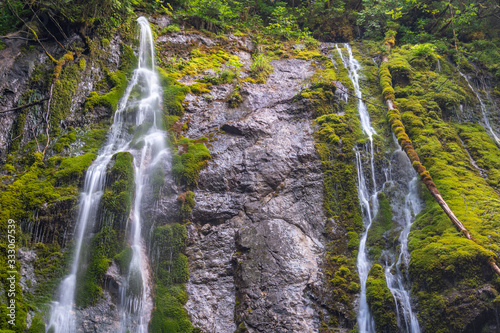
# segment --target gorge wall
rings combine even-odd
[[[353,86],[335,44],[273,38],[259,40],[243,33],[218,34],[175,25],[169,15],[147,14],[155,36],[158,70],[163,90],[163,120],[172,157],[161,172],[153,173],[144,188],[142,237],[148,245],[154,303],[149,332],[348,332],[357,330],[360,284],[356,263],[360,237],[364,231],[358,193],[355,151],[362,150],[367,140],[361,129]],[[491,128],[500,133],[500,114],[494,76],[475,73],[476,63],[460,67],[470,79],[471,86],[458,72],[452,59],[420,44],[395,46],[388,55],[376,41],[352,42],[353,56],[361,63],[361,88],[374,129],[374,178],[380,189],[378,211],[366,242],[372,266],[368,279],[367,301],[379,332],[405,332],[386,279],[387,258],[401,245],[401,201],[414,174],[406,173],[408,161],[395,142],[383,102],[388,92],[380,82],[381,54],[388,56],[393,97],[404,126],[419,155],[448,204],[472,234],[475,243],[464,238],[449,221],[422,184],[416,186],[422,210],[415,218],[408,240],[411,262],[401,267],[422,332],[497,332],[500,281],[487,264],[500,254],[499,147],[485,130],[478,96],[485,99]],[[135,16],[106,36],[83,36],[76,31],[63,41],[66,48],[74,50],[54,80],[54,65],[39,44],[8,38],[0,52],[0,112],[44,99],[54,81],[49,148],[41,154],[46,142],[45,103],[0,114],[1,194],[1,232],[7,230],[7,219],[15,219],[18,230],[17,324],[13,327],[5,321],[7,309],[2,304],[0,329],[22,332],[44,332],[49,328],[50,308],[60,282],[69,271],[79,200],[85,173],[105,140],[113,114],[136,65]],[[77,332],[112,332],[120,326],[119,300],[120,270],[127,256],[121,249],[104,255],[104,272],[95,276],[95,300],[76,306]],[[43,43],[56,60],[68,53],[53,41]],[[6,305],[6,267],[2,267],[0,300]],[[107,211],[127,215],[120,204],[108,204]],[[370,161],[365,154],[360,158],[368,173]],[[8,248],[2,242],[2,266]],[[107,177],[116,177],[110,164]],[[130,128],[131,137],[141,129]]]

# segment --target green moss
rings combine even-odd
[[[366,293],[367,301],[374,318],[377,332],[398,332],[396,313],[396,305],[394,301],[394,297],[387,286],[384,272],[382,267],[375,263],[370,270],[366,284]]]
[[[224,49],[216,48],[207,49],[195,48],[190,51],[189,60],[178,60],[169,66],[170,71],[169,75],[174,79],[178,79],[184,76],[194,76],[202,73],[209,69],[220,70],[223,64],[232,69],[230,72],[234,76],[236,71],[242,66],[238,56],[232,55],[226,52]]]
[[[203,77],[203,78],[199,80],[201,82],[210,84],[215,85],[227,84],[231,83],[236,79],[237,75],[236,73],[230,70],[226,69],[222,70],[219,70],[212,74],[208,74]]]
[[[125,225],[130,213],[135,185],[134,179],[133,156],[127,152],[115,153],[112,159],[112,166],[108,166],[107,177],[107,183],[101,201],[97,220],[100,221],[96,227],[98,231],[86,248],[82,249],[82,253],[89,253],[88,263],[78,276],[79,278],[75,299],[77,305],[83,307],[95,305],[102,295],[102,287],[104,280],[104,276],[112,260],[116,260],[122,271],[126,270],[127,261],[130,261],[131,252],[129,248],[125,247]]]
[[[382,91],[382,93],[384,100],[394,100],[395,98],[395,92],[392,86],[392,76],[389,69],[389,65],[387,63],[383,62],[380,66],[379,74],[380,78],[380,84]]]
[[[63,251],[57,242],[53,242],[52,244],[48,245],[42,243],[38,243],[33,247],[37,255],[37,259],[34,263],[34,270],[37,282],[34,286],[34,290],[32,294],[26,295],[27,301],[33,306],[38,309],[46,307],[52,299],[52,297],[56,291],[62,279],[67,273],[70,266],[71,254],[71,250]]]
[[[92,129],[84,131],[80,137],[80,140],[84,141],[84,146],[82,147],[82,151],[96,154],[105,141],[108,129],[106,128],[95,128],[97,129]]]
[[[104,223],[108,220],[112,221],[115,230],[123,230],[131,208],[134,192],[135,183],[134,182],[134,177],[133,156],[127,152],[121,152],[114,155],[112,161],[112,167],[110,167],[107,173],[107,185],[101,201]]]
[[[111,73],[107,72],[107,81],[111,88],[106,94],[100,95],[96,92],[92,92],[87,99],[85,104],[85,108],[86,112],[93,110],[97,106],[102,106],[107,107],[114,111],[116,111],[120,99],[124,93],[128,83],[127,77],[125,72],[119,71]]]
[[[79,61],[79,67],[80,71],[84,71],[86,67],[86,61],[84,57],[81,57]]]
[[[391,78],[396,84],[404,86],[408,84],[413,75],[413,70],[411,66],[405,58],[400,56],[394,56],[390,58],[388,67],[391,75]]]
[[[50,117],[51,129],[53,131],[59,128],[61,121],[65,119],[69,114],[73,105],[73,97],[75,94],[82,77],[80,68],[78,64],[71,64],[64,67],[58,79],[54,83],[51,105]]]
[[[195,84],[189,86],[191,92],[196,95],[199,95],[203,94],[211,92],[210,91],[208,88],[209,85],[199,82]]]
[[[101,46],[104,48],[108,48],[110,45],[110,41],[106,38],[102,38],[101,41]]]
[[[53,149],[56,153],[60,153],[66,148],[70,148],[70,144],[76,141],[76,131],[72,130],[69,131],[69,132],[59,137],[56,143],[54,144]]]
[[[126,248],[116,255],[114,256],[113,260],[117,263],[120,268],[121,272],[123,273],[127,272],[128,269],[130,265],[130,263],[132,259],[133,251],[131,247],[127,246]]]
[[[167,130],[171,130],[172,126],[177,122],[180,120],[179,116],[167,115],[164,118],[164,120],[165,126]]]
[[[184,110],[182,103],[186,94],[190,91],[189,87],[183,85],[179,83],[173,78],[169,76],[162,68],[158,68],[161,84],[163,88],[163,110],[166,115],[183,116]]]
[[[478,124],[458,124],[457,127],[459,136],[463,141],[465,147],[475,161],[478,167],[482,169],[487,175],[487,183],[496,190],[500,190],[500,171],[497,166],[500,159],[500,152],[496,145],[482,126]]]
[[[76,305],[84,308],[90,306],[95,305],[102,296],[102,286],[104,282],[104,276],[111,262],[111,258],[116,255],[118,247],[118,240],[116,232],[109,227],[105,227],[93,237],[88,247],[83,249],[82,253],[89,253],[89,261],[84,270],[77,274],[77,284],[75,298]]]
[[[120,59],[120,63],[119,70],[129,74],[131,73],[133,69],[137,68],[138,60],[132,48],[128,45],[123,45]]]
[[[360,242],[359,238],[359,234],[353,231],[351,231],[347,233],[348,240],[348,249],[351,250],[355,250],[359,248]]]
[[[211,157],[209,151],[203,143],[198,140],[193,140],[186,138],[182,138],[174,144],[179,148],[179,154],[173,155],[172,168],[172,176],[179,182],[191,186],[195,186],[197,183],[197,178],[199,173],[207,164],[207,160]]]
[[[124,45],[121,53],[119,70],[115,72],[106,72],[106,88],[107,92],[101,95],[94,91],[88,97],[85,104],[85,111],[88,112],[98,106],[103,106],[109,108],[113,111],[116,111],[119,101],[123,95],[128,84],[128,80],[127,77],[131,74],[133,69],[137,67],[137,60],[131,47],[127,45]]]
[[[15,151],[19,149],[20,143],[22,140],[22,136],[24,132],[24,128],[28,111],[27,107],[26,109],[25,107],[18,115],[13,125],[12,130],[12,140],[10,144],[10,151]]]
[[[153,246],[159,253],[157,260],[154,264],[155,278],[156,283],[155,290],[155,307],[150,325],[151,332],[171,332],[188,333],[192,332],[193,328],[186,310],[183,307],[187,300],[187,294],[183,285],[189,278],[187,257],[184,255],[187,238],[187,232],[185,226],[178,224],[174,224],[154,228],[152,240]]]
[[[382,251],[392,245],[391,238],[386,234],[390,231],[393,230],[396,225],[393,221],[393,216],[389,200],[382,192],[378,194],[379,208],[377,215],[373,220],[372,225],[367,236],[367,243],[370,248],[370,255],[377,261]]]
[[[310,88],[303,90],[296,99],[304,103],[305,109],[317,116],[316,121],[318,125],[315,135],[316,147],[320,157],[324,174],[323,187],[324,199],[323,208],[328,219],[325,228],[325,234],[328,240],[326,248],[325,273],[329,294],[327,302],[330,312],[334,314],[330,324],[335,327],[353,327],[356,316],[353,305],[354,300],[360,289],[355,260],[359,244],[359,234],[362,230],[362,220],[356,184],[356,173],[354,149],[358,135],[359,123],[357,119],[355,104],[349,104],[344,106],[345,115],[332,114],[339,109],[334,93],[337,87],[331,82],[340,76],[346,79],[346,86],[350,81],[345,73],[338,73],[329,59],[318,65],[318,70],[313,76],[313,81]]]
[[[335,103],[336,99],[335,95],[336,87],[334,83],[330,81],[331,82],[319,82],[312,85],[308,88],[302,91],[297,97],[298,101],[299,100],[307,101],[307,108],[313,110],[316,117],[327,114],[333,112],[332,107],[336,107]]]
[[[161,195],[161,191],[165,183],[166,176],[164,171],[161,165],[158,165],[153,171],[151,175],[151,180],[150,180],[152,188],[153,196],[154,201],[159,199]]]
[[[30,327],[27,332],[28,333],[45,333],[45,323],[42,316],[40,315],[36,315],[33,319]]]
[[[455,79],[454,69],[443,60],[441,65],[443,70],[437,74],[431,70],[437,58],[432,48],[418,47],[407,52],[398,50],[393,51],[413,64],[413,71],[408,83],[395,82],[396,94],[401,94],[396,101],[401,110],[390,110],[387,115],[395,134],[412,161],[414,167],[426,184],[437,187],[447,204],[472,235],[473,241],[467,240],[459,233],[430,193],[424,190],[425,208],[417,217],[410,234],[409,249],[411,253],[409,272],[414,284],[413,293],[418,297],[419,315],[423,329],[439,332],[462,331],[469,325],[475,316],[468,312],[469,307],[483,311],[491,306],[489,296],[483,299],[472,297],[469,301],[466,295],[472,295],[482,286],[489,284],[499,287],[487,262],[495,260],[500,253],[499,241],[500,199],[498,192],[498,177],[493,166],[498,163],[500,153],[486,133],[478,124],[449,124],[441,118],[455,118],[455,110],[460,104],[469,103],[474,100],[463,81]],[[488,175],[488,179],[483,179],[477,169],[473,167],[464,148],[468,150],[477,163]]]
[[[188,218],[191,214],[194,207],[196,203],[194,198],[195,194],[191,191],[187,191],[187,192],[182,194],[177,198],[177,202],[181,205],[180,210],[180,214],[182,219],[184,219]]]
[[[92,153],[88,153],[80,156],[66,158],[62,160],[58,169],[54,174],[55,179],[60,183],[69,183],[81,179],[84,173],[96,157],[96,155]]]

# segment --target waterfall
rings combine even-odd
[[[399,191],[401,195],[394,195],[395,199],[391,209],[394,211],[394,220],[397,221],[400,228],[398,253],[394,254],[389,251],[384,251],[385,261],[385,274],[387,285],[394,297],[396,306],[398,325],[401,332],[414,333],[420,333],[420,327],[416,316],[411,307],[411,301],[408,268],[410,260],[410,254],[408,248],[408,237],[416,215],[421,211],[422,207],[418,192],[418,175],[414,170],[408,157],[402,150],[394,136],[393,137],[394,141],[398,148],[393,155],[400,160],[395,166],[401,175],[394,180],[389,180],[394,184],[398,184],[395,192]]]
[[[475,95],[479,101],[480,105],[480,108],[482,113],[484,125],[491,135],[497,145],[500,145],[500,139],[495,132],[492,127],[488,118],[488,110],[479,93],[476,89],[474,89],[469,79],[465,74],[460,71],[459,70],[460,75],[465,79],[468,85],[471,90]]]
[[[379,205],[378,194],[385,189],[386,184],[392,184],[399,183],[399,187],[405,191],[403,198],[396,198],[396,204],[392,205],[397,214],[395,218],[399,223],[401,230],[399,237],[400,244],[397,256],[388,251],[383,251],[386,258],[385,272],[387,285],[394,297],[396,305],[399,330],[411,333],[420,333],[420,328],[416,316],[412,310],[410,292],[405,282],[409,281],[407,274],[401,271],[402,265],[407,269],[410,259],[408,248],[408,236],[415,216],[422,209],[417,189],[418,179],[416,173],[413,169],[410,161],[397,142],[395,141],[398,148],[393,155],[399,156],[402,162],[393,164],[386,170],[382,170],[385,175],[386,183],[378,190],[375,175],[373,136],[376,132],[371,125],[368,110],[362,99],[362,94],[359,84],[359,71],[362,67],[352,54],[352,50],[349,44],[345,44],[349,57],[344,57],[341,50],[336,46],[338,52],[353,84],[354,88],[362,131],[367,135],[369,140],[364,147],[364,152],[369,155],[371,174],[371,180],[366,178],[362,158],[362,153],[357,149],[355,153],[358,178],[358,195],[363,213],[363,221],[365,230],[361,237],[357,263],[361,285],[360,306],[357,319],[360,332],[365,333],[375,332],[375,324],[367,303],[366,294],[366,284],[371,264],[366,246],[368,232],[377,213]],[[392,178],[396,171],[403,173],[405,177],[400,177],[396,182]],[[399,170],[393,170],[394,166]],[[404,323],[399,319],[403,319]]]
[[[372,265],[366,247],[367,238],[368,232],[372,224],[373,218],[377,215],[378,207],[378,196],[374,164],[373,136],[376,132],[371,125],[369,114],[366,106],[362,99],[362,93],[359,84],[359,71],[362,67],[357,60],[353,58],[351,46],[346,43],[344,45],[348,52],[348,57],[344,57],[340,48],[336,44],[336,47],[344,65],[348,72],[349,77],[353,84],[356,97],[358,101],[358,110],[362,131],[368,136],[369,140],[368,144],[365,144],[365,151],[370,155],[371,182],[366,178],[362,160],[361,152],[357,149],[355,153],[358,178],[357,181],[358,194],[363,214],[363,222],[365,229],[360,239],[360,243],[357,261],[357,265],[361,284],[360,303],[359,311],[357,319],[360,332],[375,333],[375,323],[368,306],[366,295],[366,284],[369,272]]]
[[[121,152],[130,152],[134,158],[135,193],[127,227],[128,242],[132,249],[132,257],[129,268],[120,291],[120,303],[117,310],[121,312],[121,325],[118,332],[146,332],[153,307],[146,245],[141,232],[142,223],[141,206],[145,187],[149,182],[151,172],[158,167],[163,167],[169,156],[166,141],[167,133],[162,129],[162,90],[155,70],[153,36],[147,18],[141,17],[137,20],[140,27],[140,43],[138,55],[138,68],[134,70],[132,77],[114,115],[114,119],[105,144],[96,159],[87,171],[83,191],[80,197],[79,211],[74,240],[74,255],[70,273],[62,282],[59,288],[57,299],[52,306],[48,330],[58,333],[67,333],[76,332],[75,295],[77,276],[81,275],[82,257],[82,244],[89,241],[92,235],[101,196],[103,195],[107,167],[114,154]],[[140,133],[130,134],[129,129],[133,126]]]

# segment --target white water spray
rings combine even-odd
[[[146,246],[142,237],[141,229],[142,225],[141,206],[145,187],[148,183],[151,172],[156,168],[164,165],[169,153],[165,144],[166,134],[161,125],[161,103],[162,91],[155,71],[153,37],[147,18],[142,17],[137,20],[140,27],[140,44],[138,58],[138,65],[119,104],[104,148],[87,171],[84,188],[80,200],[80,207],[75,236],[75,253],[70,273],[61,283],[58,294],[58,300],[53,304],[48,329],[56,333],[72,333],[77,331],[74,301],[77,277],[80,273],[82,244],[89,239],[93,231],[100,200],[104,190],[106,170],[114,154],[127,151],[134,155],[134,166],[135,186],[134,201],[127,226],[128,239],[133,254],[125,281],[120,292],[121,297],[119,309],[122,320],[119,332],[146,332],[153,307],[150,286],[150,280]],[[127,132],[131,126],[140,127],[142,135],[138,135],[132,143],[132,135]],[[131,98],[131,94],[134,89],[142,96],[138,99]],[[132,119],[135,111],[135,119]]]

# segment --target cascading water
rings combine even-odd
[[[355,93],[358,100],[358,109],[362,131],[369,137],[369,144],[365,144],[365,151],[370,155],[371,182],[366,179],[362,159],[361,152],[357,149],[355,154],[358,178],[358,195],[362,208],[365,230],[361,237],[357,261],[357,265],[361,284],[360,303],[359,313],[357,319],[360,332],[367,333],[375,332],[375,325],[374,320],[369,310],[366,295],[366,284],[369,272],[372,265],[367,252],[366,245],[368,232],[377,213],[378,209],[378,196],[374,164],[373,136],[376,132],[371,125],[368,111],[366,106],[362,99],[362,93],[359,84],[359,71],[362,67],[357,60],[353,57],[351,48],[349,44],[344,44],[349,56],[344,58],[341,49],[336,45],[339,54],[353,84]]]
[[[500,138],[493,129],[488,118],[488,110],[478,91],[474,89],[471,83],[466,75],[460,71],[459,70],[460,75],[465,79],[468,85],[471,90],[475,95],[479,101],[482,114],[483,118],[484,125],[491,135],[491,136],[495,141],[497,145],[500,145]]]
[[[410,254],[408,248],[408,238],[415,215],[421,211],[422,207],[418,192],[418,179],[417,174],[414,170],[408,157],[402,150],[394,136],[394,140],[398,148],[393,155],[398,162],[390,164],[398,169],[390,174],[398,173],[397,179],[388,179],[392,184],[396,184],[394,189],[392,209],[394,213],[393,220],[399,224],[400,231],[398,239],[400,245],[397,249],[397,253],[392,253],[389,251],[384,251],[384,255],[386,260],[385,267],[385,273],[387,285],[394,297],[396,307],[398,324],[400,331],[410,333],[420,333],[420,327],[415,314],[412,309],[411,304],[410,289],[408,271],[408,267],[410,260]]]
[[[365,231],[361,237],[357,263],[361,285],[359,314],[357,319],[360,333],[375,332],[375,324],[368,307],[366,296],[366,283],[372,263],[369,258],[366,246],[368,232],[379,209],[378,194],[386,189],[386,185],[397,183],[391,179],[393,174],[392,166],[396,166],[397,170],[405,176],[398,180],[400,188],[406,191],[402,199],[396,198],[393,208],[396,212],[394,217],[399,222],[401,229],[399,237],[400,244],[398,256],[387,251],[383,251],[387,261],[385,272],[388,287],[394,296],[397,308],[398,325],[401,331],[412,333],[420,333],[420,327],[411,306],[410,292],[406,285],[409,280],[408,276],[403,274],[401,270],[403,264],[407,269],[410,259],[410,255],[408,251],[408,237],[415,215],[422,210],[417,190],[418,179],[408,158],[396,141],[398,148],[392,155],[399,157],[400,162],[392,164],[390,168],[384,171],[386,183],[378,189],[375,175],[373,137],[376,133],[371,125],[368,110],[362,98],[362,94],[359,84],[359,71],[362,67],[352,54],[352,50],[349,44],[345,44],[349,57],[344,57],[340,48],[336,46],[339,54],[353,84],[358,103],[358,109],[362,131],[368,136],[369,143],[365,144],[364,150],[369,156],[371,176],[371,180],[366,178],[362,158],[362,152],[356,151],[356,163],[358,175],[358,195],[362,208]],[[405,323],[401,323],[400,316]]]
[[[150,280],[146,245],[141,234],[142,217],[141,212],[141,202],[152,171],[166,164],[169,152],[166,147],[166,132],[161,129],[161,106],[162,90],[159,83],[159,79],[155,71],[153,38],[149,23],[143,16],[138,21],[140,28],[140,43],[138,61],[138,67],[134,72],[124,95],[120,101],[105,146],[86,173],[84,189],[81,195],[78,221],[75,236],[74,258],[70,273],[61,283],[58,294],[58,300],[53,305],[48,329],[56,333],[70,333],[76,331],[76,320],[74,304],[77,276],[81,273],[82,243],[92,235],[101,196],[104,190],[106,170],[114,154],[121,152],[130,152],[134,157],[134,166],[135,186],[134,201],[127,226],[128,241],[132,249],[132,258],[120,292],[121,327],[116,331],[121,332],[146,332],[153,306],[150,288]],[[135,126],[136,131],[141,131],[135,135],[129,133],[130,126]],[[133,98],[132,95],[139,95],[141,98]]]

